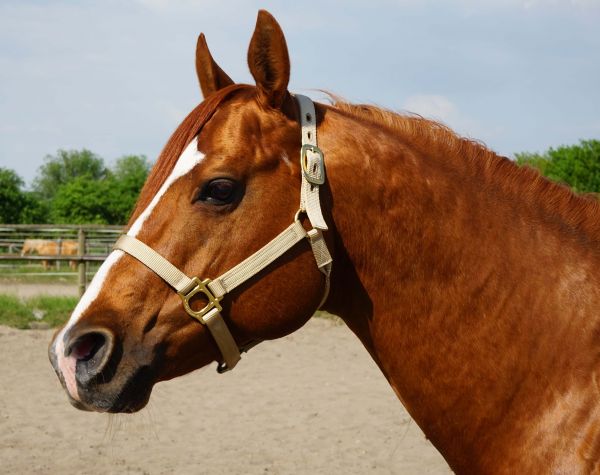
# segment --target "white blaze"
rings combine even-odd
[[[53,344],[58,366],[65,380],[68,392],[74,399],[79,400],[75,378],[75,369],[76,361],[74,357],[64,357],[64,336],[76,323],[82,315],[98,296],[112,267],[124,255],[123,251],[115,250],[105,260],[95,275],[87,289],[74,310],[67,324],[56,337]],[[198,151],[197,137],[195,137],[186,148],[178,159],[172,171],[150,203],[138,217],[130,228],[127,234],[134,237],[138,235],[145,222],[166,192],[176,180],[189,172],[204,158],[204,154]]]

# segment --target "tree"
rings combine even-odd
[[[22,179],[12,170],[4,168],[0,168],[0,221],[3,223],[20,223],[21,208],[24,201],[24,194],[21,189],[24,183]]]
[[[0,222],[8,224],[31,223],[44,223],[46,214],[45,211],[37,196],[33,193],[22,190],[24,184],[23,180],[12,169],[0,168]]]
[[[130,155],[119,158],[112,170],[111,176],[107,180],[109,187],[108,191],[111,197],[110,204],[110,213],[115,223],[126,223],[133,209],[150,170],[150,165],[144,155],[140,156]]]
[[[550,179],[567,183],[575,190],[579,192],[591,192],[600,193],[600,140],[581,140],[579,145],[561,146],[556,149],[551,148],[543,154],[520,153],[516,155],[516,162],[521,165],[529,165],[537,168]]]
[[[100,180],[88,173],[72,178],[57,186],[56,190],[51,200],[51,219],[57,223],[66,223],[81,224],[85,223],[108,224],[122,224],[126,223],[148,174],[150,168],[146,158],[142,156],[125,156],[117,160],[113,170],[105,170]]]
[[[87,175],[83,175],[75,178],[60,186],[54,196],[51,202],[51,220],[56,223],[81,224],[110,224],[113,222],[109,209],[110,198],[108,192],[108,188],[106,180],[102,180],[98,181]]]
[[[55,156],[49,155],[45,156],[45,163],[40,168],[37,176],[33,183],[34,190],[38,192],[42,199],[50,201],[58,191],[60,187],[79,177],[87,177],[93,180],[102,180],[107,177],[108,171],[104,163],[103,159],[88,150],[84,149],[80,151],[74,150],[59,150]]]
[[[20,223],[27,224],[42,224],[48,222],[49,210],[47,205],[36,192],[25,191],[23,205],[21,209]]]

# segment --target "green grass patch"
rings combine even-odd
[[[0,325],[10,326],[15,328],[24,329],[39,327],[40,325],[52,328],[57,327],[66,322],[76,305],[79,299],[76,297],[54,296],[38,296],[27,299],[21,299],[13,295],[4,294],[0,294]],[[342,321],[339,317],[320,311],[315,314],[316,317],[331,320],[340,325]]]
[[[44,323],[50,327],[56,327],[64,323],[69,317],[76,305],[78,298],[74,297],[39,296],[24,300],[12,295],[0,294],[0,324],[22,329],[27,329],[40,323]]]

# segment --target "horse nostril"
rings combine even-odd
[[[114,337],[108,330],[102,329],[96,329],[80,334],[72,335],[66,347],[65,356],[76,359],[76,364],[75,375],[78,382],[84,386],[88,384],[103,371],[110,359],[113,351],[114,343]]]
[[[68,354],[78,360],[83,360],[87,361],[91,358],[105,345],[106,341],[104,335],[97,333],[89,333],[79,337],[68,347],[67,352]]]

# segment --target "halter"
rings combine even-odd
[[[207,327],[215,341],[224,360],[218,364],[217,371],[221,373],[233,369],[241,358],[240,353],[248,350],[250,346],[243,348],[238,347],[221,314],[222,308],[220,302],[224,296],[262,270],[305,238],[309,240],[318,269],[325,275],[325,291],[319,307],[324,303],[329,293],[332,259],[324,239],[322,232],[328,229],[322,214],[319,196],[319,187],[325,183],[324,155],[317,145],[316,115],[314,104],[310,98],[300,95],[294,95],[300,108],[302,135],[302,145],[300,151],[300,158],[302,177],[300,207],[291,225],[259,250],[231,269],[215,279],[190,278],[153,249],[136,238],[127,234],[120,237],[112,248],[126,252],[144,264],[174,288],[182,299],[184,308],[188,314]],[[191,308],[190,301],[196,294],[203,294],[209,302],[198,311]],[[299,218],[302,213],[306,214],[313,228],[306,232]]]

